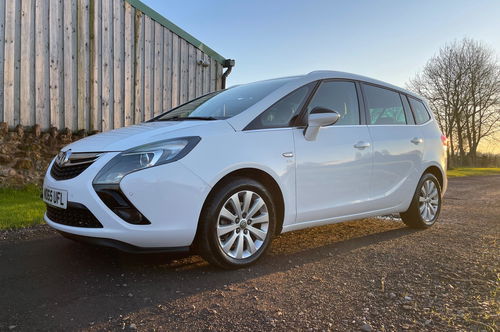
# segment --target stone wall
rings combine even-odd
[[[74,133],[67,129],[59,130],[54,127],[50,128],[48,132],[42,132],[39,125],[27,128],[19,125],[13,130],[9,130],[7,123],[3,122],[0,125],[0,187],[11,186],[18,187],[30,184],[42,185],[44,175],[50,162],[57,154],[62,147],[72,142],[87,136],[86,131],[81,131]]]

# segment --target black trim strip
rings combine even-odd
[[[106,238],[94,237],[83,236],[65,232],[58,230],[59,233],[66,238],[79,242],[94,245],[106,247],[111,248],[125,252],[135,254],[168,253],[190,253],[190,246],[178,247],[139,247],[120,241]]]
[[[402,101],[404,110],[407,118],[407,124],[411,125],[415,125],[416,124],[416,120],[414,112],[413,112],[410,104],[407,95],[400,93],[400,97]]]
[[[295,121],[295,122],[292,127],[294,127],[299,128],[307,126],[307,117],[306,119],[307,114],[306,113],[307,107],[315,94],[320,85],[322,81],[323,80],[317,80],[319,81],[312,82],[310,83],[315,83],[315,85],[310,93],[308,97],[305,101],[300,112]]]

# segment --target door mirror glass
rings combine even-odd
[[[320,107],[316,107],[308,114],[308,124],[304,131],[304,135],[306,140],[315,140],[318,134],[320,127],[332,125],[336,123],[340,118],[340,114],[333,110],[326,108]]]

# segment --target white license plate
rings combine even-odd
[[[44,187],[43,190],[43,200],[48,204],[59,208],[66,209],[67,207],[67,199],[68,195],[67,191],[63,190],[56,189],[48,187]]]

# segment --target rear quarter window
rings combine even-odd
[[[430,120],[430,116],[424,104],[420,101],[410,97],[409,99],[411,107],[414,113],[416,124],[422,124]]]

